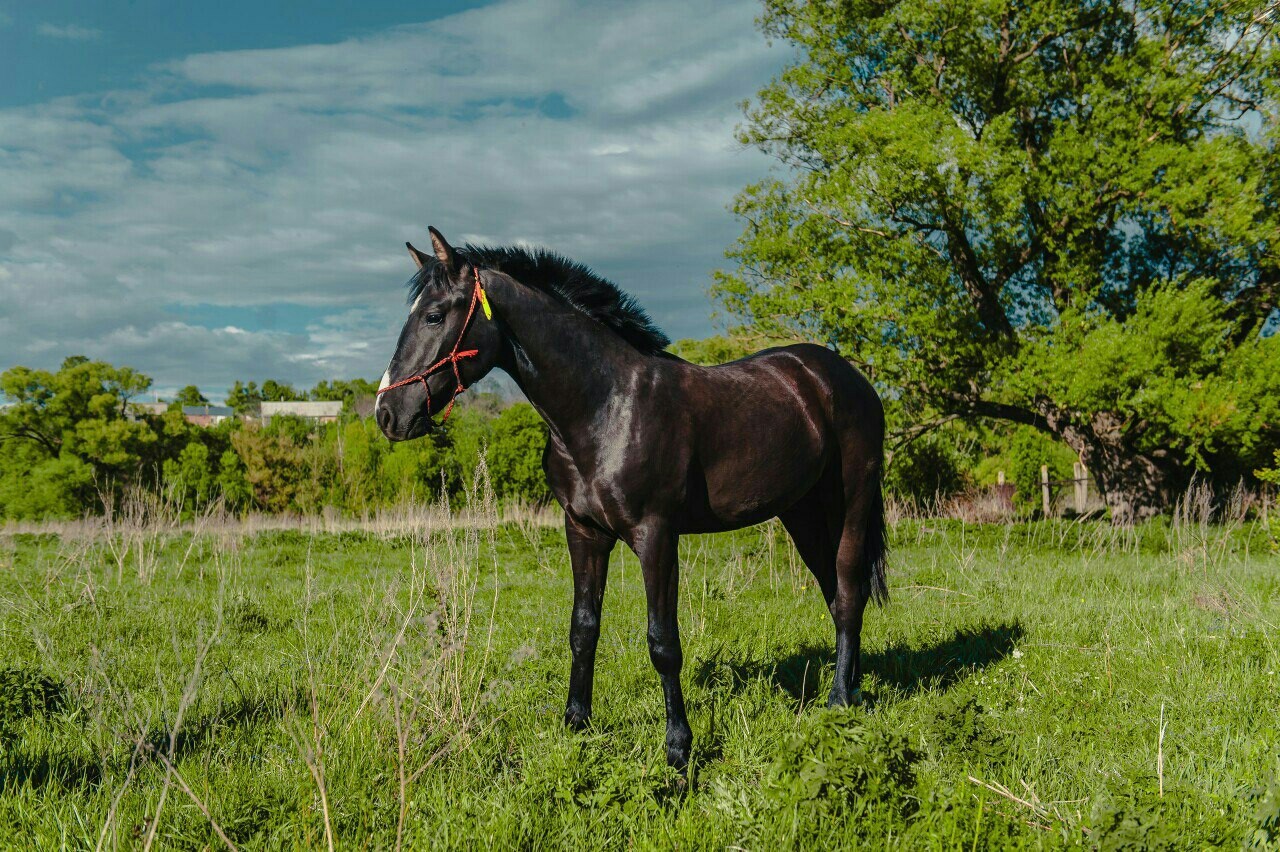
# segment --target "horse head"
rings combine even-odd
[[[418,438],[432,430],[435,415],[443,411],[446,419],[458,394],[488,373],[498,360],[503,337],[491,313],[483,287],[482,270],[453,248],[435,228],[429,228],[434,254],[419,252],[411,243],[405,243],[419,271],[411,281],[411,307],[379,389],[375,409],[375,419],[385,435],[394,441]]]

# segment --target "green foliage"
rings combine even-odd
[[[937,731],[935,743],[941,757],[971,765],[977,765],[988,760],[996,759],[1010,746],[995,728],[991,716],[977,699],[971,696],[959,702],[948,702],[940,704],[934,725]]]
[[[330,380],[321,381],[306,394],[309,399],[319,401],[342,401],[344,405],[344,411],[352,412],[355,401],[361,398],[372,398],[376,394],[378,382],[358,378],[350,380]]]
[[[300,415],[289,414],[273,415],[263,427],[263,432],[267,435],[287,440],[296,445],[303,445],[310,439],[315,429],[311,420]]]
[[[1233,340],[1235,329],[1227,306],[1211,281],[1203,279],[1184,284],[1157,282],[1137,295],[1132,313],[1103,319],[1072,310],[1063,312],[1054,334],[1026,343],[1025,356],[1004,379],[1006,386],[1026,399],[1044,393],[1071,410],[1086,412],[1120,412],[1139,425],[1129,444],[1136,450],[1147,454],[1174,447],[1188,468],[1235,478],[1262,464],[1280,436],[1280,396],[1274,392],[1275,375],[1280,375],[1280,337]]]
[[[516,497],[532,502],[542,503],[549,501],[551,497],[542,463],[543,451],[547,441],[547,427],[535,409],[529,403],[518,403],[507,408],[492,422],[488,458],[490,476],[496,493],[501,497]]]
[[[1167,801],[1145,792],[1134,795],[1114,798],[1102,796],[1091,809],[1089,824],[1095,848],[1101,852],[1123,852],[1134,849],[1151,850],[1155,852],[1172,852],[1186,848],[1185,836],[1171,813],[1177,808],[1177,794],[1170,794]]]
[[[7,445],[16,442],[31,442],[52,457],[66,451],[87,461],[100,461],[110,468],[125,468],[130,461],[138,459],[148,441],[146,430],[126,420],[129,400],[150,387],[150,379],[127,367],[118,367],[77,357],[68,357],[56,373],[17,366],[0,374],[0,389],[13,403],[0,414],[0,441]]]
[[[779,158],[791,171],[744,189],[734,208],[748,225],[731,253],[739,269],[718,275],[715,293],[730,312],[758,334],[829,341],[863,366],[900,406],[898,430],[944,414],[1007,420],[1048,430],[1102,474],[1115,512],[1149,515],[1196,470],[1231,482],[1280,445],[1273,377],[1280,366],[1280,337],[1263,335],[1278,302],[1280,211],[1275,180],[1277,20],[1249,3],[1202,5],[1150,0],[1135,3],[827,2],[768,0],[762,22],[766,35],[793,43],[799,59],[758,95],[740,137]]]
[[[309,479],[303,450],[289,433],[247,426],[231,436],[232,445],[243,466],[243,476],[255,507],[268,512],[282,512],[302,506],[315,506],[308,489]]]
[[[196,507],[205,506],[218,495],[218,472],[216,466],[211,463],[211,455],[209,447],[198,441],[193,441],[184,448],[176,459],[166,459],[163,464],[163,477],[165,485],[182,497],[183,506]]]
[[[1249,792],[1247,798],[1254,808],[1253,818],[1254,824],[1253,830],[1246,836],[1244,845],[1246,849],[1273,850],[1280,847],[1280,759],[1278,759],[1273,773],[1267,782],[1253,787]]]
[[[885,485],[890,492],[919,506],[931,505],[937,500],[961,492],[969,482],[970,462],[956,441],[956,429],[939,429],[911,441],[894,452],[887,469]]]
[[[1259,480],[1273,485],[1280,485],[1280,449],[1274,450],[1272,461],[1272,467],[1255,471],[1255,474]]]
[[[0,455],[0,515],[10,518],[25,520],[61,519],[76,517],[97,503],[98,497],[93,466],[67,453],[56,457],[42,457],[37,453],[23,452],[31,448],[16,448],[12,455]]]
[[[263,401],[263,396],[256,383],[250,380],[247,384],[237,380],[227,394],[226,399],[226,404],[233,409],[236,414],[242,416],[256,414],[260,403]]]
[[[272,379],[266,379],[260,388],[255,381],[244,382],[237,380],[227,394],[226,403],[239,415],[256,415],[260,403],[266,401],[298,401],[306,399],[307,395],[294,389],[292,385]],[[323,388],[327,392],[333,387],[323,382],[317,388]],[[316,399],[333,399],[327,395]]]
[[[16,367],[0,375],[0,386],[15,404],[0,411],[0,518],[24,519],[67,518],[95,511],[127,485],[168,492],[186,516],[202,510],[221,498],[230,510],[311,513],[326,507],[357,515],[412,501],[428,501],[469,492],[483,452],[488,454],[491,484],[499,498],[545,503],[550,497],[540,463],[547,430],[529,404],[504,407],[501,400],[485,393],[466,397],[449,422],[426,438],[391,445],[371,418],[353,417],[350,402],[376,389],[364,380],[321,382],[310,395],[348,400],[348,412],[340,422],[323,424],[295,415],[276,415],[264,426],[231,419],[209,429],[188,424],[176,403],[158,416],[130,411],[129,397],[148,388],[151,380],[131,370],[71,357],[56,374]],[[299,396],[289,386],[269,380],[261,386],[236,382],[228,399],[238,411],[255,411],[258,401]],[[182,392],[192,398],[199,392],[191,385]]]
[[[187,385],[178,392],[173,401],[180,406],[192,406],[208,404],[210,400],[202,394],[196,385]]]
[[[253,499],[253,491],[247,477],[247,470],[240,456],[234,448],[229,448],[222,453],[219,461],[217,483],[219,489],[229,508],[234,509],[249,508]]]
[[[292,385],[274,380],[270,379],[263,382],[260,393],[262,401],[300,401],[306,398],[305,394],[301,393],[294,389]]]
[[[1255,471],[1255,475],[1263,482],[1268,484],[1276,491],[1276,486],[1280,486],[1280,448],[1274,451],[1271,467]],[[1273,549],[1280,550],[1280,510],[1276,510],[1269,518],[1269,530],[1272,541]]]
[[[0,667],[0,736],[0,740],[6,739],[21,721],[31,716],[47,716],[62,712],[67,709],[68,703],[65,687],[35,667]]]
[[[1073,477],[1076,456],[1070,449],[1033,428],[1021,427],[1015,430],[1005,455],[1009,475],[1015,487],[1014,498],[1015,507],[1027,514],[1042,510],[1041,467],[1047,464],[1051,481],[1063,481]]]
[[[476,489],[477,485],[473,480],[483,453],[487,451],[491,436],[492,421],[482,411],[470,406],[459,406],[444,427],[455,460],[458,466],[460,481],[464,490],[470,492]]]
[[[675,341],[669,348],[672,353],[685,360],[704,366],[712,366],[727,363],[744,357],[771,346],[784,345],[787,341],[765,339],[745,334],[741,330],[725,335],[715,335],[707,338],[695,339],[688,338]]]
[[[77,356],[67,358],[56,373],[17,366],[0,374],[0,390],[13,403],[0,412],[0,456],[0,516],[23,517],[78,514],[94,502],[94,480],[108,490],[115,485],[144,480],[147,466],[156,462],[157,434],[148,424],[129,419],[129,400],[149,388],[150,379],[127,367],[118,367]]]
[[[828,829],[843,822],[862,822],[889,812],[893,823],[903,824],[915,809],[915,764],[921,757],[904,736],[845,711],[829,711],[807,720],[803,728],[780,748],[765,776],[764,787],[772,808],[814,828]]]

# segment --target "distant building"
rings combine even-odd
[[[343,405],[342,401],[307,401],[267,402],[260,403],[260,417],[264,423],[270,422],[273,417],[279,415],[291,415],[307,418],[320,423],[333,422],[337,420],[342,411]]]
[[[225,406],[203,405],[183,406],[182,411],[185,419],[190,423],[204,427],[214,426],[228,419],[235,417],[235,413],[232,408]]]
[[[182,406],[182,412],[185,420],[191,424],[203,427],[211,427],[236,416],[234,411],[231,407],[206,404]],[[136,415],[163,416],[173,403],[156,401],[157,402],[132,403],[131,408]]]
[[[131,403],[131,406],[140,414],[159,416],[163,415],[169,407],[169,403],[156,401],[155,402],[135,403]]]

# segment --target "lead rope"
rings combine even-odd
[[[459,363],[462,359],[476,357],[480,351],[476,349],[458,351],[474,316],[477,304],[484,303],[486,316],[491,316],[486,297],[483,290],[477,266],[473,264],[474,286],[467,315],[459,335],[450,353],[423,371],[379,389],[377,395],[417,382],[421,382],[427,397],[427,412],[430,417],[431,399],[427,378],[447,364],[451,365],[457,383],[454,393],[444,411],[440,422],[447,421],[458,396],[466,390],[460,372]]]

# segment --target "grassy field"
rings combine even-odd
[[[820,596],[777,523],[733,534],[684,540],[681,602],[686,694],[696,739],[693,770],[686,787],[664,766],[662,697],[645,646],[643,587],[634,555],[615,551],[606,599],[592,732],[575,736],[561,722],[567,683],[570,574],[561,530],[529,521],[501,524],[482,512],[469,523],[425,533],[210,530],[157,534],[107,527],[86,533],[0,535],[0,842],[12,847],[355,848],[543,847],[740,848],[1191,848],[1275,844],[1280,836],[1280,652],[1280,563],[1258,528],[1155,524],[1128,533],[1089,523],[965,526],[953,521],[904,521],[894,525],[890,607],[869,611],[862,655],[874,706],[836,713],[823,708],[832,668],[832,630]]]

